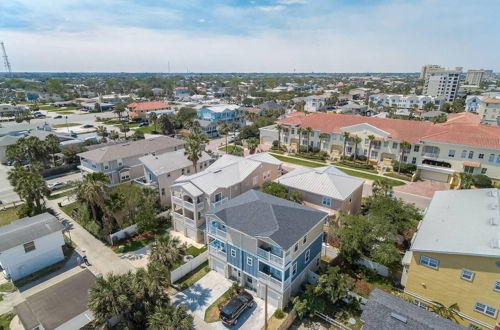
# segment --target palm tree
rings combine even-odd
[[[275,127],[278,132],[278,139],[279,143],[278,145],[278,149],[280,149],[281,143],[281,133],[283,129],[283,126],[281,124],[277,124]]]
[[[53,134],[49,134],[46,138],[44,142],[45,142],[46,149],[49,154],[50,154],[55,166],[56,166],[56,158],[55,154],[59,152],[60,151],[59,144],[60,146],[60,141],[58,137],[57,136]]]
[[[368,135],[369,143],[368,153],[367,158],[367,163],[369,163],[370,155],[371,157],[371,151],[375,137],[374,135]]]
[[[405,141],[404,141],[400,143],[400,157],[398,165],[398,173],[400,173],[401,163],[403,160],[405,154],[407,150],[408,150],[411,148],[411,144],[409,142]]]
[[[121,103],[118,103],[115,107],[113,111],[113,113],[117,114],[119,120],[121,123],[121,115],[124,111],[125,113],[125,104]]]
[[[119,139],[119,135],[117,131],[115,130],[111,130],[113,131],[110,131],[109,135],[109,139],[113,140],[114,141],[118,140]]]
[[[247,145],[249,149],[250,154],[254,154],[259,144],[259,140],[257,138],[253,137],[247,139]]]
[[[347,142],[350,138],[350,133],[348,132],[343,132],[343,136],[342,134],[344,140],[343,143],[343,155],[345,158],[346,152],[346,146]]]
[[[160,129],[163,135],[165,135],[169,133],[173,130],[173,125],[168,115],[166,114],[162,114],[158,119],[160,127]]]
[[[106,127],[102,126],[98,126],[96,129],[96,133],[97,135],[102,137],[103,138],[107,137],[109,134]]]
[[[393,187],[386,178],[379,178],[374,181],[372,185],[372,192],[374,196],[380,196],[391,197],[393,194]]]
[[[157,129],[157,125],[158,117],[156,113],[155,112],[151,112],[149,115],[148,119],[150,124],[153,123],[154,127],[155,132]]]
[[[204,146],[208,141],[208,139],[206,135],[197,131],[198,130],[193,130],[193,132],[188,135],[186,139],[186,143],[184,147],[184,155],[188,157],[186,158],[193,163],[194,168],[196,174],[197,172],[197,163],[203,154]]]
[[[323,148],[323,142],[327,140],[328,139],[330,135],[326,133],[321,133],[319,134],[320,146],[320,150],[324,149]]]
[[[112,193],[106,198],[105,203],[105,205],[109,214],[113,215],[113,217],[119,226],[123,225],[124,216],[122,212],[123,209],[125,204],[125,198],[123,194],[114,192],[116,193]]]
[[[228,127],[227,123],[223,123],[223,124],[219,126],[218,131],[219,135],[224,135],[225,137],[225,152],[227,153],[228,144],[227,140],[229,129],[229,125]]]
[[[151,245],[150,250],[150,254],[149,258],[150,262],[154,262],[166,268],[167,274],[177,265],[181,263],[183,259],[186,254],[186,245],[184,244],[181,245],[179,239],[171,236],[167,233],[163,235],[156,238]]]
[[[458,323],[456,316],[457,318],[457,316],[461,319],[463,319],[459,313],[460,309],[457,303],[455,303],[447,307],[441,303],[434,301],[433,301],[431,307],[430,305],[430,310],[435,313],[445,318]]]
[[[155,330],[189,330],[193,328],[193,316],[188,313],[186,307],[181,305],[179,306],[173,306],[171,305],[166,307],[156,307],[153,314],[150,314],[148,318],[148,329]]]
[[[124,137],[126,140],[127,136],[127,132],[130,131],[129,124],[125,122],[124,121],[121,125],[120,130],[123,134],[124,132]]]
[[[355,160],[357,159],[358,144],[362,142],[362,139],[360,137],[356,136],[353,138],[353,142],[355,145],[354,161]]]
[[[304,129],[300,127],[297,129],[297,133],[299,136],[299,146],[297,152],[300,153],[300,148],[302,145],[301,141],[302,137],[302,134],[304,130]]]
[[[79,184],[76,191],[77,199],[82,202],[86,202],[90,206],[92,214],[94,221],[98,221],[97,217],[96,204],[103,212],[107,211],[105,207],[105,197],[107,194],[108,187],[107,184],[109,184],[110,180],[108,176],[101,172],[87,173]],[[104,225],[101,221],[101,226],[104,227]]]
[[[311,134],[313,131],[314,130],[310,127],[307,127],[305,130],[305,131],[307,134],[307,152],[311,151],[310,150],[310,138]]]
[[[7,177],[14,190],[26,204],[28,212],[30,216],[42,213],[45,209],[44,198],[50,196],[50,191],[47,186],[46,182],[40,174],[41,166],[36,163],[32,163],[27,168],[20,166],[16,166],[8,172]]]

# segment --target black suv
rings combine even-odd
[[[225,305],[220,309],[220,318],[224,324],[230,326],[236,324],[239,316],[248,308],[255,305],[255,303],[252,295],[245,291],[244,291],[234,297]]]

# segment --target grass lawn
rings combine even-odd
[[[8,282],[0,285],[0,292],[12,292],[16,291],[16,287],[14,286],[12,282]]]
[[[203,277],[210,271],[210,267],[208,265],[208,261],[206,261],[199,266],[195,269],[183,277],[178,281],[177,282],[177,286],[182,290],[184,290],[191,286],[198,281]]]
[[[152,126],[145,127],[141,127],[136,129],[135,131],[137,131],[141,132],[145,134],[154,134],[151,132],[155,131],[154,125],[150,125]],[[160,132],[158,124],[157,127],[156,131],[159,132]],[[138,127],[138,125],[134,126],[137,127]]]
[[[44,106],[39,106],[39,109],[42,110],[56,110],[61,109],[60,107],[56,107],[47,105],[42,105]]]
[[[56,128],[72,127],[76,126],[80,126],[83,124],[77,123],[62,123],[60,124],[54,124],[53,127]]]
[[[59,262],[39,270],[21,279],[14,282],[14,285],[19,288],[31,282],[41,278],[54,272],[62,268],[74,252],[74,247],[67,245],[63,245],[64,259]]]
[[[200,249],[197,248],[193,246],[191,246],[187,248],[187,255],[193,255],[191,256],[196,257],[207,250],[207,246],[205,246]]]
[[[362,171],[372,173],[378,173],[377,170],[373,169],[368,169],[360,168],[348,163],[343,163],[337,162],[339,163],[334,163],[334,165],[338,165],[339,166],[351,168]]]
[[[366,172],[360,172],[341,168],[339,169],[349,175],[366,179],[375,181],[373,180],[381,179],[381,177],[376,175],[371,174]],[[390,179],[386,179],[388,183],[392,186],[398,186],[406,184],[403,182]]]
[[[309,167],[321,167],[327,165],[325,164],[321,164],[305,160],[297,159],[286,156],[271,153],[274,157],[281,161],[299,165]]]
[[[386,176],[403,180],[407,181],[411,181],[411,176],[403,175],[404,174],[390,173],[385,173],[384,176]]]
[[[52,194],[47,198],[50,200],[54,200],[62,197],[72,195],[76,193],[75,189],[71,189],[69,190],[54,194]]]
[[[6,225],[15,220],[19,219],[19,217],[17,214],[17,212],[20,208],[22,204],[20,204],[20,205],[3,210],[0,211],[0,226]]]
[[[133,251],[135,251],[144,247],[151,243],[154,239],[154,236],[150,236],[137,240],[132,240],[123,245],[119,245],[113,248],[114,252],[117,253],[125,253]]]
[[[231,153],[234,150],[238,151],[243,152],[243,148],[240,146],[232,145],[228,145],[227,148],[227,153]],[[220,151],[226,152],[226,147],[224,146],[222,146],[217,149]]]
[[[311,160],[319,162],[325,163],[327,162],[323,159],[312,159],[305,157],[300,154],[295,154],[292,156],[300,158],[307,160]],[[274,150],[273,152],[275,152]]]
[[[74,111],[59,111],[56,113],[63,115],[74,114]]]
[[[230,288],[211,305],[207,308],[205,313],[204,320],[205,322],[210,323],[216,322],[220,320],[219,311],[219,305],[223,305],[229,301],[232,297],[233,293],[233,289],[231,288]]]
[[[7,313],[0,315],[0,330],[9,330],[10,328],[10,323],[13,318],[14,318],[15,314],[11,312],[10,312],[8,313]]]
[[[65,213],[70,217],[72,218],[72,214],[71,213],[73,209],[78,207],[78,202],[76,201],[74,202],[61,207],[61,210]]]

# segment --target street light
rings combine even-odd
[[[68,133],[69,135],[70,133],[68,123],[68,116],[65,116],[66,125]]]

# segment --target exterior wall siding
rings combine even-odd
[[[302,270],[306,269],[308,265],[312,262],[321,251],[322,242],[324,237],[321,235],[316,238],[310,245],[305,248],[298,258],[291,262],[292,268],[294,264],[297,263],[297,273],[294,275],[292,275],[292,281],[294,281],[300,274]],[[305,255],[308,250],[310,251],[310,256],[308,261],[305,260]]]

